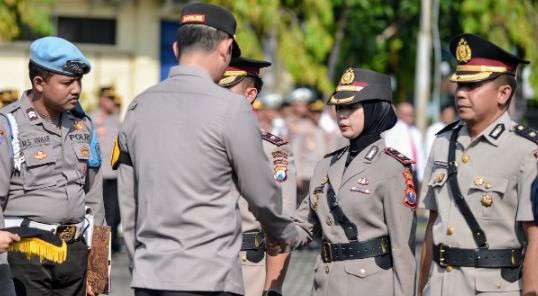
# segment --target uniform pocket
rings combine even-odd
[[[57,156],[52,146],[40,146],[36,147],[29,147],[22,151],[25,159],[25,166],[22,173],[24,181],[24,190],[32,190],[54,186],[56,185],[59,177],[55,171],[55,167]]]
[[[499,210],[499,203],[503,197],[508,185],[508,179],[503,177],[487,176],[476,176],[473,181],[468,193],[472,199],[471,203],[473,203],[479,208],[478,212],[481,218],[486,220],[497,219],[501,213],[497,213]]]
[[[374,258],[367,258],[363,259],[345,261],[344,266],[346,273],[361,278],[366,278],[375,274],[382,270],[375,262]]]
[[[502,278],[501,273],[501,269],[476,269],[475,276],[476,292],[502,292],[517,291],[521,290],[521,281],[509,282]]]

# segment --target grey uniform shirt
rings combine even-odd
[[[103,172],[103,179],[117,179],[117,171],[112,170],[111,163],[111,153],[113,150],[115,140],[117,136],[120,125],[120,122],[118,114],[106,114],[100,110],[96,110],[94,113],[93,111],[91,115],[98,137],[101,150],[102,162],[101,168]]]
[[[225,291],[242,294],[243,290],[239,252],[241,245],[241,218],[238,205],[238,196],[232,189],[235,183],[242,195],[248,200],[251,210],[269,235],[283,241],[292,242],[297,234],[291,222],[279,214],[277,209],[281,197],[268,166],[262,147],[259,129],[250,106],[242,97],[235,95],[215,84],[206,72],[191,66],[177,66],[172,68],[168,79],[149,89],[135,99],[129,108],[119,135],[120,149],[130,155],[133,167],[121,163],[118,179],[121,218],[123,222],[127,246],[132,255],[134,264],[132,286],[139,288],[184,291]]]
[[[537,173],[536,159],[533,152],[538,148],[535,143],[514,133],[515,122],[511,120],[508,113],[504,113],[472,141],[465,125],[460,129],[457,141],[456,160],[458,171],[457,179],[462,193],[473,214],[486,235],[490,249],[519,248],[525,243],[525,237],[520,221],[534,221],[532,210],[530,190]],[[470,229],[456,205],[448,187],[447,176],[447,164],[449,140],[452,130],[437,135],[434,142],[426,168],[424,182],[421,192],[424,200],[420,207],[437,211],[438,217],[433,226],[433,240],[435,245],[442,243],[450,247],[472,249],[477,248]],[[521,281],[509,282],[501,278],[501,269],[491,269],[466,267],[445,269],[433,262],[430,281],[426,287],[427,295],[465,295],[486,292],[513,292],[521,289]]]
[[[384,140],[380,139],[366,148],[357,155],[345,170],[345,163],[348,155],[347,151],[333,162],[331,153],[318,163],[311,180],[309,196],[305,198],[293,218],[300,231],[301,243],[309,243],[316,233],[321,233],[322,239],[331,243],[349,243],[342,226],[336,222],[327,202],[327,181],[331,184],[335,192],[339,206],[350,221],[357,226],[359,241],[366,241],[386,235],[390,236],[393,267],[386,270],[377,265],[374,258],[357,259],[324,263],[318,255],[316,260],[313,290],[313,296],[351,296],[362,292],[372,295],[386,296],[390,295],[405,296],[413,295],[415,278],[414,239],[414,211],[403,204],[406,188],[405,167],[395,159],[384,152],[385,145]]]
[[[26,91],[19,100],[1,109],[0,125],[3,135],[0,141],[0,202],[2,206],[4,217],[26,217],[34,221],[49,224],[58,224],[77,223],[83,220],[85,213],[85,206],[90,207],[95,217],[95,224],[104,224],[104,212],[102,196],[102,177],[100,170],[87,167],[90,156],[91,123],[88,118],[81,119],[68,112],[61,113],[61,127],[44,120],[34,110]],[[17,121],[20,148],[25,160],[22,164],[21,171],[14,169],[11,133],[6,115],[11,113]]]

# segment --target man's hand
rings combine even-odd
[[[433,235],[432,231],[433,225],[437,218],[437,211],[430,211],[429,218],[426,230],[425,237],[422,247],[421,254],[420,269],[418,289],[418,296],[422,296],[423,291],[428,280],[432,261],[433,241]]]
[[[8,248],[12,243],[20,241],[20,237],[16,234],[14,234],[10,232],[0,230],[0,253],[6,252]]]
[[[87,279],[86,281],[86,295],[89,296],[96,296],[96,294],[94,293],[92,288],[89,282],[88,281]]]
[[[525,232],[526,232],[528,244],[526,249],[524,261],[523,266],[523,279],[522,295],[527,296],[534,296],[538,295],[538,225],[531,222],[527,222],[522,224]]]
[[[268,255],[275,256],[284,253],[289,252],[290,247],[286,244],[280,243],[273,239],[268,236],[266,236],[266,251]]]

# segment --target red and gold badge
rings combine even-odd
[[[417,196],[413,179],[413,176],[410,169],[409,168],[405,168],[403,174],[405,181],[406,187],[404,191],[404,196],[403,201],[404,205],[412,209],[415,209],[417,205]]]

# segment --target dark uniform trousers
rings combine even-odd
[[[67,260],[63,263],[59,264],[44,260],[41,263],[39,257],[33,257],[28,259],[26,255],[18,252],[8,252],[8,260],[14,280],[15,288],[17,296],[54,296],[58,295],[81,296],[86,296],[86,276],[88,255],[89,251],[87,246],[83,239],[78,240],[67,244]]]
[[[120,244],[118,234],[118,227],[120,223],[120,215],[118,199],[117,179],[103,179],[103,194],[105,211],[105,215],[107,223],[111,228],[111,248],[113,253],[120,251]]]
[[[161,290],[139,289],[135,289],[135,296],[235,296],[240,294],[228,293],[230,292],[200,292],[178,291],[165,291]]]

